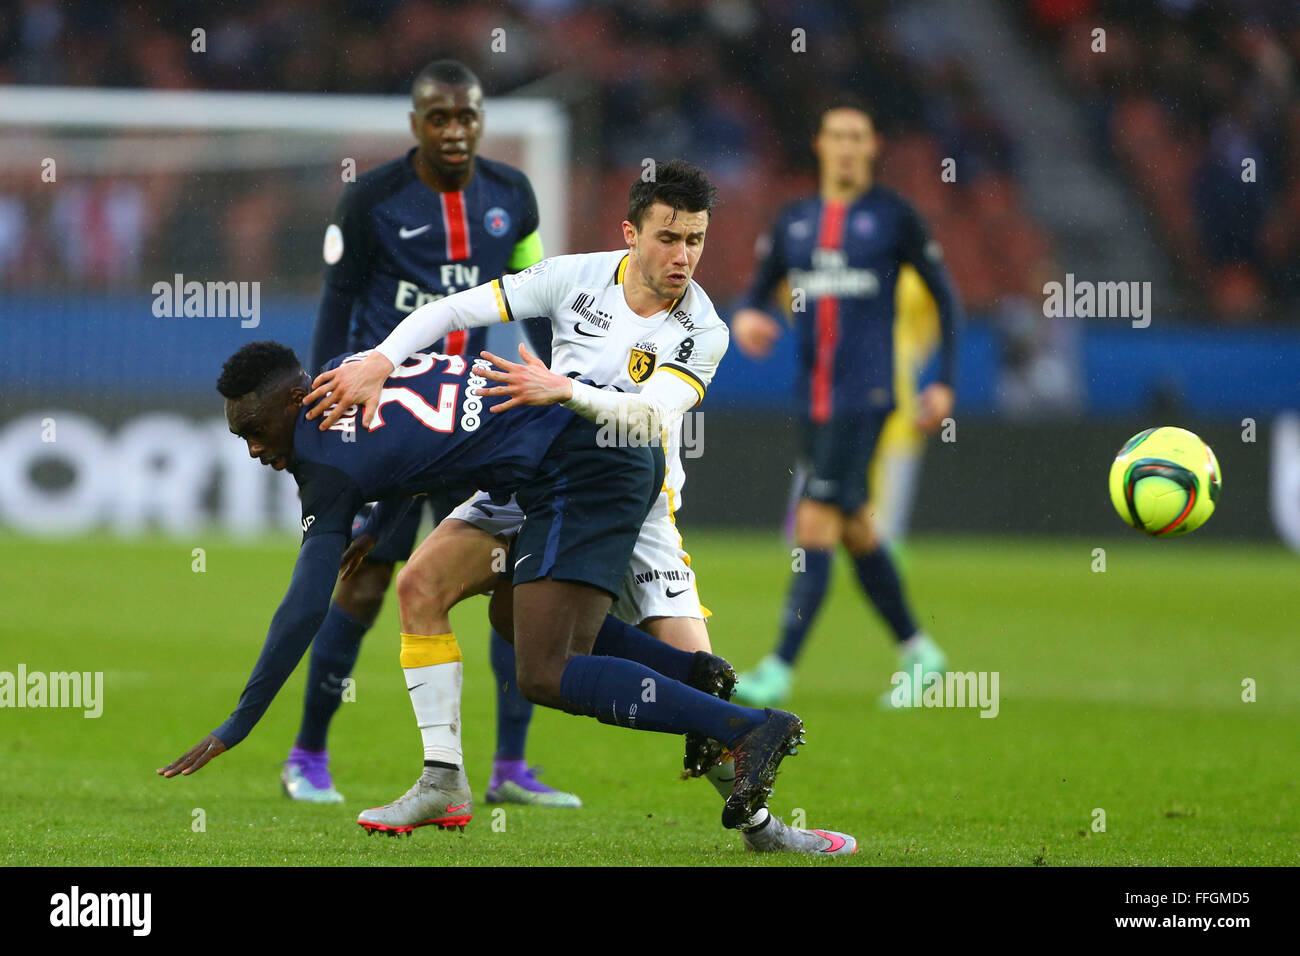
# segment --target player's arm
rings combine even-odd
[[[375,503],[358,527],[341,559],[340,568],[340,578],[349,579],[373,549],[383,542],[405,517],[416,500],[413,495],[402,498],[383,500]]]
[[[759,237],[756,243],[757,267],[754,278],[731,318],[730,325],[738,347],[747,357],[758,358],[766,357],[775,341],[782,332],[781,325],[765,310],[774,292],[784,279],[786,272],[784,253],[780,242],[783,232],[781,216],[769,232]]]
[[[553,333],[550,315],[538,315],[526,318],[519,318],[524,339],[532,351],[549,367],[552,355]],[[515,247],[507,267],[507,273],[517,272],[532,266],[543,258],[542,246],[539,233],[533,232],[518,243]]]
[[[520,233],[523,237],[515,245],[506,267],[507,274],[520,272],[545,258],[539,231],[540,221],[536,197],[527,178],[521,174],[520,188],[523,195],[523,212],[520,225]],[[521,316],[521,330],[532,351],[546,364],[550,364],[552,340],[552,330],[549,316],[536,316],[525,318]]]
[[[550,316],[541,315],[521,319],[521,330],[532,351],[549,366],[552,347],[552,329]],[[535,229],[516,244],[506,267],[506,275],[522,271],[540,261],[544,256],[540,235]],[[535,222],[535,198],[533,202]]]
[[[497,306],[500,300],[498,280],[444,297],[414,309],[378,347],[369,351],[362,361],[345,363],[318,375],[313,383],[313,390],[304,399],[309,421],[325,414],[320,430],[331,428],[353,405],[363,407],[362,423],[369,427],[384,382],[396,367],[410,354],[433,345],[451,332],[485,326],[506,319],[504,309]]]
[[[156,772],[166,777],[195,772],[216,756],[240,743],[258,722],[307,649],[327,614],[352,518],[361,503],[361,495],[352,479],[338,469],[309,462],[300,465],[295,475],[299,481],[303,507],[304,538],[288,590],[272,620],[264,645],[236,708],[230,717],[189,751]]]
[[[533,231],[515,244],[506,267],[506,273],[514,273],[522,271],[544,258],[543,247],[539,232]]]
[[[516,187],[520,195],[521,205],[517,234],[518,238],[506,266],[506,273],[517,273],[533,265],[545,257],[539,231],[540,223],[540,215],[537,200],[529,179],[524,173],[517,171]]]
[[[632,429],[652,437],[673,424],[688,410],[698,403],[702,393],[693,385],[669,376],[653,376],[640,393],[608,391],[553,372],[521,342],[519,349],[522,363],[515,363],[487,352],[483,353],[497,368],[482,369],[480,374],[500,385],[480,389],[484,396],[507,396],[507,401],[494,405],[490,411],[497,414],[522,405],[535,406],[561,404],[588,420],[601,425],[613,424],[625,433]]]
[[[435,343],[451,332],[489,325],[499,321],[513,321],[516,316],[549,315],[553,311],[552,290],[557,286],[549,280],[557,270],[549,267],[555,260],[545,259],[526,270],[425,304],[414,310],[361,362],[348,363],[319,375],[313,383],[313,391],[305,397],[304,404],[312,406],[306,415],[309,420],[325,415],[320,425],[321,430],[327,430],[353,406],[362,407],[362,423],[369,426],[378,403],[383,384],[394,368],[412,354]],[[517,314],[512,302],[519,306]]]
[[[955,371],[956,331],[960,309],[941,256],[938,243],[930,239],[924,225],[916,211],[906,206],[901,226],[899,258],[913,266],[933,297],[937,308],[940,326],[940,363],[936,380],[918,395],[920,410],[917,424],[923,431],[933,432],[951,412],[955,402],[953,384]]]
[[[359,293],[339,290],[327,283],[323,289],[310,347],[309,367],[316,370],[332,357],[347,351],[350,317]]]
[[[662,431],[674,427],[684,414],[700,402],[702,393],[695,384],[672,376],[656,375],[637,393],[624,393],[597,388],[580,381],[572,380],[572,397],[562,404],[587,420],[603,426],[613,425],[619,434],[641,434],[655,437]]]
[[[500,385],[482,389],[484,396],[506,396],[508,400],[492,407],[492,413],[502,412],[518,405],[561,404],[588,420],[601,425],[612,424],[624,434],[633,432],[654,436],[664,429],[674,427],[681,416],[701,402],[730,339],[726,327],[720,324],[711,329],[685,338],[671,352],[670,358],[659,367],[639,393],[608,391],[552,372],[521,344],[519,351],[524,363],[514,363],[485,352],[497,369],[484,369],[481,374]]]
[[[236,709],[225,722],[185,754],[157,772],[166,777],[195,772],[216,756],[241,742],[264,713],[301,658],[325,618],[347,538],[342,533],[314,536],[304,543],[296,564],[290,586],[272,621],[264,646]]]
[[[368,214],[357,186],[353,184],[345,187],[325,236],[323,254],[326,265],[325,280],[311,343],[309,368],[318,371],[330,358],[347,351],[351,313],[368,277],[372,242]]]

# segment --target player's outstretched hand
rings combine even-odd
[[[195,746],[176,760],[164,767],[156,769],[158,774],[169,778],[179,774],[189,775],[200,769],[214,758],[228,749],[224,743],[213,734],[209,734]]]
[[[924,432],[933,433],[937,431],[945,419],[949,417],[954,407],[955,398],[953,389],[947,385],[936,382],[927,386],[918,396],[919,409],[915,424]]]
[[[765,358],[770,352],[775,341],[782,333],[781,325],[761,310],[750,308],[742,308],[733,314],[730,325],[732,339],[743,354],[750,358]]]
[[[366,557],[375,546],[377,542],[373,536],[363,533],[352,540],[342,556],[340,568],[340,577],[345,580],[351,577],[360,566]]]
[[[347,361],[318,375],[313,382],[313,389],[304,399],[303,406],[308,406],[307,419],[311,421],[325,413],[319,427],[326,431],[357,406],[362,407],[362,424],[368,427],[379,402],[383,384],[394,369],[393,364],[379,352],[371,352],[361,361]]]
[[[486,396],[508,396],[508,400],[494,405],[490,410],[496,414],[520,405],[540,406],[564,403],[573,397],[572,379],[552,372],[520,342],[519,352],[524,364],[511,362],[484,350],[480,355],[491,362],[496,368],[480,368],[480,375],[501,385],[480,388],[480,394]]]

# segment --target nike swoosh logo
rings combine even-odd
[[[831,842],[831,846],[821,852],[832,853],[844,847],[847,841],[842,837],[836,834],[830,832],[818,830],[810,831],[826,838]]]
[[[418,228],[409,230],[403,227],[399,229],[399,237],[404,240],[417,236],[425,232],[431,228],[431,223]]]
[[[428,682],[423,682],[412,686],[408,686],[408,691],[412,691],[420,687],[426,685],[424,684]]]
[[[513,568],[517,569],[520,564],[527,559],[532,556],[530,552],[524,556],[516,561]]]
[[[468,807],[468,803],[455,806],[448,806],[447,811],[448,813],[452,813],[460,811],[465,809]]]
[[[585,332],[580,328],[581,322],[574,322],[574,330],[580,335],[591,337],[605,337],[597,333]]]
[[[667,588],[665,592],[668,598],[673,598],[682,594],[686,592],[690,588],[684,588],[679,590],[675,592]]]

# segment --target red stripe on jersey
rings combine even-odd
[[[440,193],[446,240],[446,253],[449,261],[455,261],[469,258],[471,254],[469,235],[469,227],[463,192]]]
[[[839,302],[836,296],[823,296],[817,300],[815,323],[815,360],[811,383],[811,416],[814,423],[823,423],[829,420],[833,406],[832,386],[834,370],[834,358],[839,336]],[[846,208],[843,203],[827,201],[824,205],[819,230],[817,246],[824,249],[839,249],[842,245]]]
[[[444,354],[451,355],[464,355],[468,342],[468,332],[464,330],[451,332],[446,336],[445,343]]]

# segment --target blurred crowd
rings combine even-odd
[[[1026,22],[1055,48],[1068,85],[1084,109],[1101,156],[1124,173],[1147,206],[1187,280],[1220,318],[1247,320],[1289,308],[1293,321],[1300,298],[1300,5],[1286,0],[1158,0],[1143,3],[1100,0],[1035,0],[1023,7]],[[1094,29],[1104,29],[1104,53],[1094,52]]]
[[[685,156],[709,170],[723,193],[701,276],[720,303],[741,291],[752,273],[754,240],[784,202],[816,189],[809,143],[818,103],[833,89],[858,93],[874,103],[884,143],[878,177],[916,204],[941,242],[964,301],[976,313],[1041,298],[1042,283],[1056,271],[1051,238],[1026,210],[1017,183],[1017,144],[981,99],[959,49],[928,41],[924,11],[911,3],[845,3],[834,0],[648,0],[517,0],[494,2],[247,0],[135,0],[131,3],[0,0],[0,83],[87,86],[405,94],[416,71],[432,58],[456,56],[478,72],[490,97],[522,93],[565,101],[574,120],[570,234],[575,248],[617,243],[613,226],[593,238],[591,224],[620,221],[628,187],[645,157]],[[1300,112],[1293,73],[1300,33],[1250,21],[1213,42],[1197,0],[1120,6],[1076,0],[1036,0],[1024,14],[1034,30],[1054,44],[1091,118],[1108,129],[1107,157],[1147,198],[1189,282],[1206,282],[1216,313],[1265,317],[1300,297],[1294,261],[1300,217]],[[296,290],[318,281],[319,234],[338,189],[334,159],[309,176],[231,177],[224,200],[200,209],[182,184],[101,179],[41,200],[7,176],[0,178],[0,274],[11,284],[124,285],[137,276],[169,276],[182,253],[217,274],[239,277],[250,261]],[[1079,53],[1077,37],[1098,16],[1110,29],[1111,56],[1091,59]],[[1258,188],[1244,192],[1227,183],[1243,154],[1259,157]],[[940,181],[941,162],[956,159],[957,182]],[[195,28],[204,29],[204,53],[192,51]],[[34,262],[41,241],[54,254]]]

